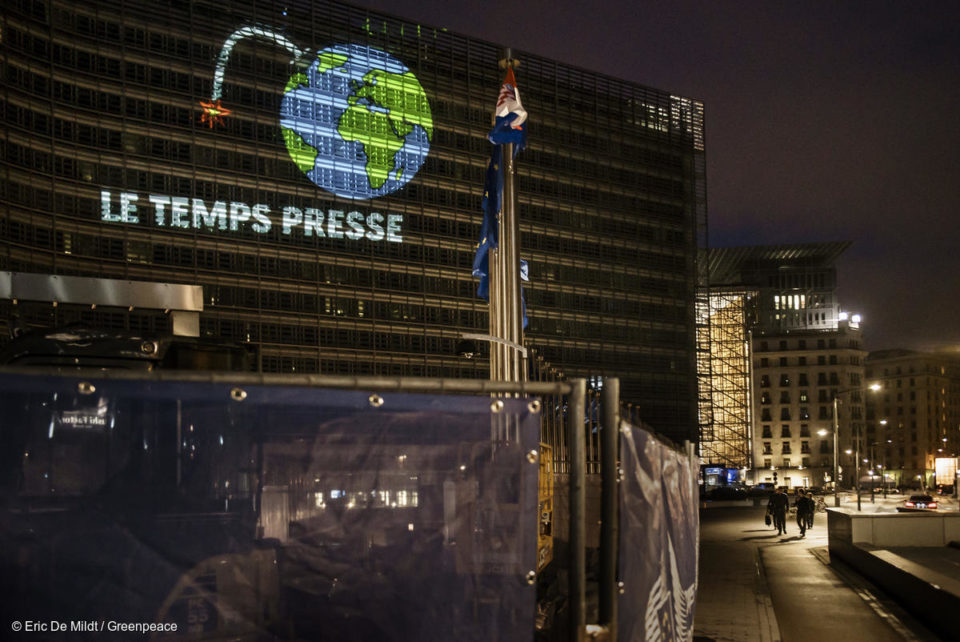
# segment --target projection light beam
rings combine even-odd
[[[201,122],[207,123],[211,129],[215,123],[222,123],[223,116],[228,115],[230,110],[223,108],[221,104],[222,89],[226,66],[233,48],[242,39],[248,37],[254,37],[267,40],[289,51],[295,59],[300,59],[304,52],[284,36],[270,29],[257,26],[247,26],[239,29],[229,36],[225,42],[218,57],[217,65],[215,71],[212,91],[210,101],[200,101],[203,111]]]

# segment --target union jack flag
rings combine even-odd
[[[527,113],[522,104],[513,69],[508,67],[507,72],[499,93],[495,111],[495,124],[488,137],[493,144],[513,143],[516,145],[515,154],[524,148],[526,140],[526,127]]]

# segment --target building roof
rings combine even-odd
[[[838,258],[852,243],[851,241],[834,241],[836,242],[733,247],[725,248],[710,248],[708,252],[711,284],[733,284],[742,282],[742,273],[745,268],[757,268],[765,265],[772,268],[781,265],[787,265],[811,267],[826,267],[832,265]]]
[[[867,360],[874,363],[900,359],[932,360],[960,361],[960,353],[949,351],[943,351],[931,352],[908,349],[901,349],[895,348],[871,351],[867,357]]]

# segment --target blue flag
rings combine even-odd
[[[473,275],[480,278],[477,294],[479,298],[489,299],[489,251],[498,247],[499,220],[503,185],[503,171],[501,161],[501,148],[498,144],[492,147],[491,156],[487,171],[484,192],[481,203],[483,214],[480,236],[473,265]]]
[[[504,178],[502,162],[502,144],[514,143],[514,156],[526,146],[526,124],[527,114],[522,106],[512,68],[508,68],[506,77],[502,85],[497,103],[494,128],[488,133],[488,138],[493,144],[485,180],[484,194],[481,203],[483,214],[480,236],[473,265],[473,275],[480,279],[476,296],[489,300],[489,251],[498,247],[498,236]],[[521,286],[522,324],[525,329],[528,324],[524,292]],[[526,260],[520,260],[521,279],[528,282],[528,270]]]

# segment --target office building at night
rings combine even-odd
[[[838,441],[839,467],[844,470],[853,469],[854,435],[864,434],[864,356],[859,316],[842,312],[837,296],[836,259],[850,244],[846,242],[710,249],[710,299],[712,303],[711,327],[734,313],[745,325],[739,332],[734,320],[725,333],[715,331],[710,353],[714,363],[710,379],[714,381],[712,403],[714,417],[728,420],[715,426],[708,439],[701,438],[701,453],[714,453],[707,463],[744,471],[740,478],[754,483],[771,482],[788,486],[822,486],[832,480],[834,455],[833,398],[838,398]],[[844,483],[853,483],[849,472]],[[717,394],[724,389],[735,393]]]
[[[69,2],[62,0],[15,0],[4,4],[0,63],[3,71],[2,188],[0,195],[0,272],[202,286],[198,334],[252,347],[260,372],[484,378],[489,374],[486,358],[466,360],[455,349],[463,333],[488,333],[488,312],[471,271],[480,231],[482,191],[491,146],[486,137],[504,73],[500,46],[336,2]],[[696,439],[695,295],[698,278],[697,248],[706,226],[703,108],[699,102],[515,50],[517,82],[529,117],[529,144],[516,160],[522,258],[528,261],[526,345],[565,377],[620,376],[621,394],[653,428],[675,439]],[[9,296],[0,301],[0,319],[27,329],[79,322],[111,331],[153,336],[171,332],[171,315],[138,306],[87,305]]]
[[[758,482],[776,480],[779,484],[794,487],[823,486],[831,481],[833,473],[833,398],[837,398],[838,453],[843,483],[852,483],[856,449],[854,439],[864,432],[864,351],[859,323],[843,320],[835,331],[797,331],[787,335],[763,336],[754,340],[754,440],[753,447],[755,475]]]
[[[897,349],[870,352],[866,360],[866,376],[869,382],[876,382],[881,386],[880,390],[868,396],[866,406],[866,442],[870,470],[891,487],[932,488],[935,484],[937,459],[955,459],[960,453],[960,358],[950,353],[932,353]]]

